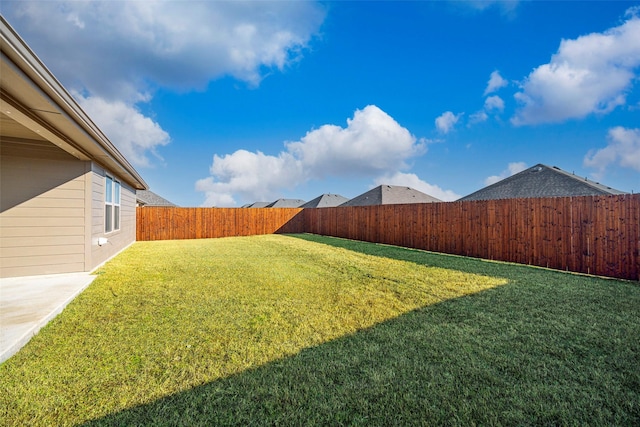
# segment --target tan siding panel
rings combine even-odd
[[[43,194],[43,196],[55,197],[59,197],[68,195],[70,191],[75,191],[84,190],[84,183],[82,179],[77,178],[66,182],[61,186],[54,188]]]
[[[77,207],[57,207],[43,208],[22,207],[19,209],[11,209],[3,214],[3,222],[5,218],[24,218],[26,222],[34,219],[47,218],[57,217],[64,218],[75,218],[84,219],[84,208],[83,210],[84,203],[82,203]]]
[[[36,222],[32,217],[33,223],[28,226],[31,227],[47,227],[47,228],[63,226],[64,227],[77,226],[81,224],[81,219],[77,217],[60,217],[50,216],[52,217],[38,218]],[[0,222],[0,229],[25,226],[25,221],[23,217],[17,217],[3,216]]]
[[[84,200],[86,163],[65,155],[41,158],[36,155],[28,157],[28,150],[24,149],[23,156],[13,157],[4,152],[1,159],[0,174],[2,185],[0,223],[1,242],[0,257],[2,268],[0,273],[3,277],[19,274],[42,274],[84,270],[84,217],[85,205]]]
[[[43,195],[40,197],[32,199],[20,205],[20,207],[37,208],[84,208],[84,199],[77,197],[77,191],[73,191],[73,197],[59,197],[53,198]]]
[[[11,256],[3,258],[3,268],[17,267],[36,266],[63,264],[75,264],[80,263],[84,264],[84,253],[79,254],[44,255],[25,257],[15,257]]]
[[[82,171],[76,167],[72,167],[63,173],[58,174],[58,176],[48,176],[40,170],[37,170],[37,165],[32,166],[34,167],[20,171],[12,169],[7,170],[3,175],[8,180],[17,180],[22,179],[25,181],[18,184],[18,187],[27,188],[41,188],[54,189],[58,187],[49,185],[51,182],[60,183],[67,183],[78,182],[82,185],[82,178],[81,180]],[[26,176],[28,179],[24,180]],[[77,189],[77,184],[75,186]]]
[[[59,180],[57,179],[68,180],[69,173],[69,169],[63,170],[58,169],[54,163],[60,163],[73,164],[75,160],[60,162],[62,161],[50,162],[42,160],[35,160],[27,164],[25,163],[20,163],[17,159],[13,159],[14,161],[10,168],[3,175],[10,179],[22,178],[26,174],[33,178],[32,185],[42,179]]]
[[[84,226],[69,227],[25,227],[3,228],[2,231],[3,240],[6,237],[26,237],[49,236],[83,236]]]
[[[0,201],[1,211],[5,212],[9,209],[26,204],[40,198],[45,199],[60,198],[64,199],[75,198],[83,198],[84,180],[83,178],[85,163],[80,161],[48,161],[23,158],[8,157],[3,153],[0,166]]]
[[[94,268],[112,257],[135,241],[135,229],[136,225],[135,206],[135,190],[122,181],[121,186],[120,230],[109,233],[104,233],[104,184],[105,180],[104,175],[100,175],[94,170],[92,187],[92,213],[93,217],[92,222],[92,240],[94,243],[92,246],[91,259],[92,267]],[[105,237],[109,240],[109,244],[100,246],[95,243],[99,237]]]
[[[17,247],[28,247],[51,246],[74,245],[84,243],[84,236],[42,236],[20,237],[4,237],[4,233],[3,235],[1,246],[6,248]]]
[[[91,232],[92,242],[97,241],[97,238],[102,237],[104,233],[104,187],[105,185],[104,170],[97,165],[93,164],[92,167],[92,180],[91,184],[92,188],[91,217]],[[92,245],[92,265],[98,265],[93,260],[95,251],[96,251],[94,242]]]
[[[3,187],[3,201],[9,201],[3,206],[2,210],[5,211],[10,208],[18,206],[22,206],[31,202],[37,198],[42,199],[42,203],[47,203],[46,200],[59,199],[65,200],[82,199],[77,194],[83,190],[81,189],[74,189],[68,188],[58,189],[54,191],[42,191],[33,188],[31,189],[23,187],[19,191],[13,190],[5,191],[4,186]],[[29,197],[25,199],[24,194],[29,194]]]
[[[84,245],[80,244],[74,245],[66,243],[63,245],[46,246],[24,247],[7,247],[4,245],[0,249],[0,258],[19,257],[23,257],[44,256],[54,254],[58,255],[83,254],[84,250]]]

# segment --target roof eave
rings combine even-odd
[[[74,135],[56,135],[63,141],[53,142],[62,149],[79,158],[83,155],[116,173],[126,182],[136,189],[147,189],[148,185],[135,169],[83,110],[68,92],[3,17],[0,14],[0,32],[2,57],[3,61],[10,60],[10,65],[36,87],[43,98],[52,103],[64,114],[64,118],[73,124],[77,131]],[[55,127],[49,123],[43,123],[41,118],[30,112],[28,108],[19,110],[21,100],[13,98],[3,90],[2,103],[4,107],[18,109],[23,121],[37,123],[49,127],[49,131],[55,134]]]

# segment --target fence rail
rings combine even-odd
[[[402,205],[298,209],[138,208],[138,240],[176,239],[304,232],[427,250],[431,251],[540,266],[577,272],[634,280],[640,280],[640,195],[621,195],[554,198],[514,199]]]

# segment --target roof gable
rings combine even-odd
[[[414,189],[410,187],[387,185],[380,185],[344,203],[340,206],[362,206],[377,205],[400,204],[427,203],[440,202],[440,200],[427,194]]]
[[[300,207],[303,203],[304,205],[305,201],[300,199],[279,199],[267,205],[266,207],[275,208],[295,208]]]
[[[337,194],[333,194],[325,193],[304,204],[299,207],[306,208],[313,208],[334,207],[338,206],[348,201],[347,198]]]
[[[145,206],[168,206],[173,207],[178,206],[173,203],[151,191],[147,190],[136,190],[136,200],[138,204]]]
[[[251,208],[262,208],[269,207],[267,206],[273,202],[256,202],[249,204],[242,207]]]
[[[569,173],[557,167],[552,167],[542,164],[538,164],[532,167],[495,183],[459,199],[461,201],[519,198],[558,197],[625,194],[626,193],[590,180]]]

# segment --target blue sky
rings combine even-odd
[[[281,197],[309,200],[323,193],[336,193],[351,198],[379,184],[407,185],[444,200],[454,200],[537,163],[551,164],[623,191],[640,192],[640,2],[610,1],[463,1],[351,2],[269,1],[240,2],[204,1],[4,1],[0,6],[3,15],[143,176],[153,191],[182,206],[238,206],[255,201],[271,201]]]

